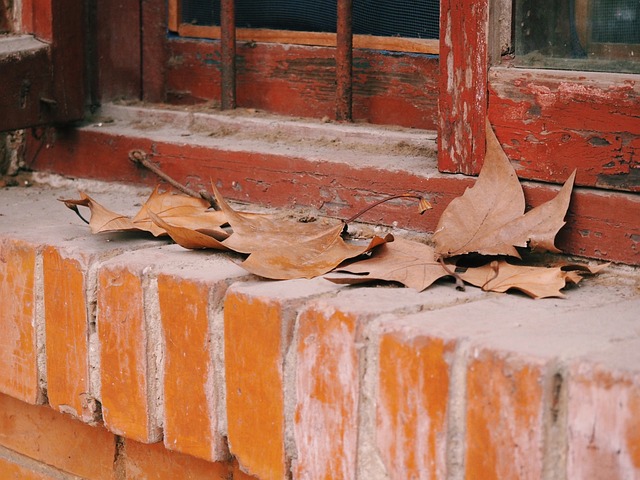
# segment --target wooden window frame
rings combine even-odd
[[[438,166],[441,171],[474,175],[481,169],[485,148],[484,124],[488,116],[507,153],[516,163],[518,175],[522,178],[557,183],[564,181],[575,167],[577,171],[576,185],[639,192],[640,188],[640,123],[636,117],[640,107],[640,75],[576,71],[556,71],[528,68],[512,68],[508,58],[501,58],[498,37],[501,19],[500,2],[496,0],[481,0],[473,2],[442,0],[441,5],[439,124],[438,133]]]
[[[236,28],[236,40],[248,42],[277,43],[316,46],[337,47],[337,33],[307,32],[267,29]],[[353,35],[353,48],[394,51],[398,52],[432,54],[438,55],[439,51],[439,39],[423,39],[396,37],[385,37],[369,35]],[[221,33],[220,26],[198,26],[180,22],[179,0],[169,0],[168,7],[168,24],[169,30],[183,37],[193,37],[209,39],[221,39]]]
[[[640,111],[640,75],[514,67],[509,56],[501,56],[503,31],[511,31],[511,15],[504,10],[505,0],[481,0],[470,2],[455,0],[441,0],[440,37],[436,45],[431,41],[377,37],[353,38],[354,48],[366,48],[411,51],[410,44],[422,46],[421,53],[439,54],[438,169],[443,172],[477,175],[481,168],[485,150],[484,127],[488,116],[521,178],[556,183],[563,182],[576,167],[578,185],[628,191],[640,191],[640,166],[637,160],[640,147],[640,126],[632,111]],[[334,47],[336,43],[336,35],[254,29],[237,29],[237,39],[245,42],[291,43]],[[178,0],[169,0],[169,28],[183,35],[218,39],[220,32],[219,27],[200,27],[178,24]],[[583,128],[566,121],[570,118],[580,120],[587,118],[596,119]],[[399,42],[395,46],[378,42]]]

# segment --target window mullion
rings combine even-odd
[[[337,0],[337,12],[336,65],[336,119],[352,121],[352,89],[353,40],[352,27],[352,15],[353,9],[352,0]]]
[[[235,15],[235,9],[234,0],[221,0],[221,100],[221,108],[224,110],[236,108],[236,38]]]

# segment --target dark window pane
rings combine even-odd
[[[381,36],[392,36],[416,38],[439,38],[439,0],[354,0],[353,27],[354,34],[365,34]],[[236,23],[237,27],[278,29],[297,31],[336,32],[336,0],[270,0],[236,0]],[[182,22],[198,25],[220,25],[220,0],[182,0]]]
[[[515,11],[515,29],[516,63],[527,66],[567,69],[624,72],[640,72],[640,0],[517,0]]]

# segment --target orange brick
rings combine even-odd
[[[218,404],[216,388],[223,388],[214,384],[214,374],[208,313],[209,305],[209,285],[168,275],[158,275],[158,292],[165,345],[164,366],[164,442],[168,448],[209,460],[222,460],[226,453],[226,445],[220,431],[217,412]]]
[[[95,421],[97,413],[90,392],[88,345],[89,337],[89,322],[85,292],[86,282],[85,273],[88,267],[76,259],[66,258],[55,247],[45,247],[43,254],[43,265],[45,317],[48,393],[49,402],[52,407],[80,418],[86,421]]]
[[[42,402],[43,397],[39,384],[39,376],[37,356],[37,341],[35,311],[36,305],[35,279],[36,259],[36,248],[25,242],[0,239],[0,391],[30,403]]]
[[[473,479],[499,480],[507,478],[541,478],[542,473],[543,437],[543,385],[544,367],[538,364],[515,360],[490,351],[476,351],[473,359],[469,360],[467,371],[466,454],[465,466],[466,470],[466,478]]]
[[[54,410],[47,406],[33,406],[5,395],[0,395],[0,445],[19,453],[69,473],[90,479],[101,480],[114,479],[113,464],[115,449],[115,437],[103,428],[90,426]]]
[[[611,370],[598,366],[582,363],[578,363],[572,367],[569,381],[568,420],[569,445],[568,452],[568,478],[605,478],[609,480],[636,479],[640,477],[640,374],[631,372]],[[637,367],[637,363],[629,363],[627,367]],[[627,360],[634,357],[627,355]]]
[[[225,348],[228,430],[231,449],[248,471],[262,478],[282,479],[285,474],[283,366],[282,307],[278,303],[263,299],[256,299],[237,293],[230,293],[225,301]]]
[[[251,284],[231,288],[226,297],[224,308],[224,334],[228,435],[231,452],[237,457],[243,469],[259,478],[279,479],[284,478],[288,471],[288,460],[285,453],[285,413],[284,396],[285,354],[291,342],[295,317],[300,304],[316,295],[335,290],[335,286],[325,281],[300,280],[287,282]]]
[[[377,407],[377,444],[390,479],[426,478],[433,479],[446,478],[446,460],[447,410],[449,391],[449,362],[456,343],[400,331],[381,334],[379,345],[379,378],[378,383],[379,399]]]
[[[55,476],[55,477],[40,471],[33,469],[21,464],[12,462],[4,458],[0,457],[0,477],[4,480],[60,480],[60,475]]]
[[[152,403],[157,400],[149,395],[150,383],[154,381],[147,352],[147,329],[145,321],[142,267],[130,269],[118,261],[102,267],[98,275],[97,323],[100,348],[101,398],[105,425],[115,433],[143,442],[158,441],[161,433],[158,423],[152,412]]]
[[[355,478],[356,467],[358,398],[360,385],[358,351],[356,345],[356,334],[357,316],[330,309],[310,307],[302,312],[299,319],[296,364],[296,406],[294,427],[298,457],[294,472],[296,478],[325,479],[341,478],[348,479]]]
[[[130,480],[224,480],[231,478],[233,467],[227,462],[208,462],[204,460],[177,452],[167,450],[162,443],[150,444],[144,444],[129,440],[124,441],[124,463],[125,479]]]

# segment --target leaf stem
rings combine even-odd
[[[181,192],[189,196],[196,198],[202,198],[207,201],[215,211],[220,209],[216,200],[209,192],[203,189],[198,192],[196,192],[181,184],[164,172],[157,166],[148,159],[148,155],[144,150],[134,149],[129,152],[128,156],[131,161],[136,164],[144,167],[169,184]]]
[[[456,290],[463,291],[467,290],[465,288],[464,282],[461,278],[455,271],[450,269],[444,262],[444,258],[440,257],[439,256],[438,261],[441,265],[447,274],[448,274],[454,278],[456,282]]]
[[[427,200],[422,197],[418,195],[407,193],[386,197],[369,205],[352,216],[348,219],[344,221],[345,226],[346,225],[354,221],[368,211],[377,206],[381,204],[394,199],[403,198],[410,198],[418,200],[420,208],[419,213],[422,214],[427,210],[432,208],[431,204]]]
[[[77,205],[68,202],[64,202],[65,206],[75,212],[78,217],[86,224],[90,224],[90,222],[83,217],[78,208]]]

